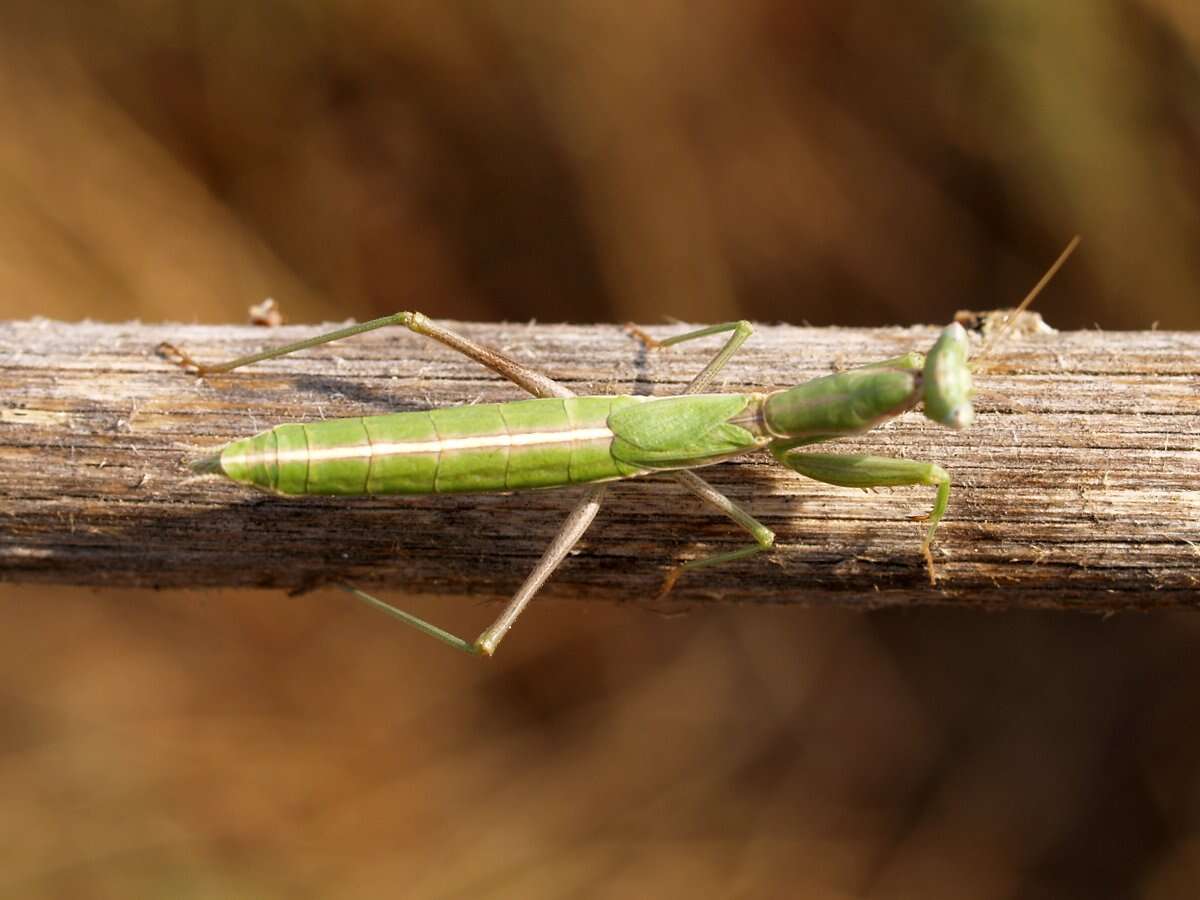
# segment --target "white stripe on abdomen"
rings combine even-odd
[[[469,450],[541,446],[610,439],[614,436],[609,428],[600,426],[562,431],[487,435],[451,438],[426,441],[364,443],[360,445],[284,451],[271,454],[254,454],[230,458],[229,463],[251,466],[262,464],[363,459]]]

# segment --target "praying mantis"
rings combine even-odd
[[[753,541],[737,549],[686,562],[671,569],[659,595],[666,595],[683,573],[746,558],[771,549],[776,538],[770,529],[691,470],[764,449],[789,469],[826,484],[855,488],[926,486],[936,489],[921,548],[932,586],[936,581],[931,545],[949,502],[951,475],[936,463],[871,455],[810,452],[808,446],[864,432],[921,405],[927,418],[944,427],[964,430],[974,419],[968,333],[957,322],[945,327],[927,354],[916,352],[820,377],[791,388],[749,393],[706,393],[706,389],[754,331],[750,321],[723,322],[658,341],[631,325],[628,331],[652,349],[727,333],[725,344],[679,395],[664,397],[621,395],[578,396],[545,374],[441,326],[420,313],[404,311],[214,365],[201,365],[173,344],[160,344],[158,353],[199,376],[221,373],[386,327],[399,326],[442,343],[526,390],[534,399],[281,425],[226,445],[190,464],[197,474],[223,476],[244,485],[277,494],[357,496],[517,491],[581,485],[584,492],[536,565],[493,623],[471,642],[350,585],[337,585],[362,601],[465,653],[491,657],[530,601],[593,523],[611,481],[654,475],[669,477],[746,531]],[[1030,304],[1079,243],[1076,236],[1017,308],[1013,319]]]

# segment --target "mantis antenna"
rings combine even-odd
[[[1053,263],[1020,303],[1016,309],[1006,314],[1004,324],[994,337],[989,336],[979,353],[975,355],[973,362],[983,359],[1010,331],[1020,318],[1021,314],[1026,310],[1064,264],[1078,246],[1081,240],[1080,235],[1075,235]]]

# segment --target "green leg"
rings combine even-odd
[[[419,312],[400,312],[395,314],[313,337],[308,339],[214,365],[200,365],[181,350],[165,342],[158,347],[159,354],[200,375],[230,371],[260,361],[284,356],[316,346],[389,326],[400,326],[438,341],[486,367],[538,397],[573,397],[574,393],[546,375],[494,350],[441,327]],[[599,511],[607,485],[594,485],[587,490],[526,580],[505,606],[498,618],[473,642],[469,642],[409,613],[403,611],[349,584],[339,583],[340,587],[369,605],[454,648],[473,655],[491,655],[536,593],[583,535]]]
[[[664,348],[717,333],[733,332],[728,341],[716,355],[681,393],[686,394],[700,393],[707,386],[753,332],[753,325],[745,320],[714,325],[661,340],[656,339],[630,323],[626,328],[649,348]]]
[[[281,357],[316,346],[390,326],[402,326],[415,333],[429,337],[457,351],[511,381],[536,397],[571,397],[572,392],[544,374],[528,367],[505,355],[439,326],[422,313],[405,311],[323,334],[307,339],[213,365],[200,364],[174,345],[164,342],[157,349],[159,355],[200,376],[231,371],[260,361]]]
[[[591,487],[573,510],[533,570],[496,619],[474,642],[469,642],[348,584],[340,583],[340,587],[369,605],[454,648],[472,655],[491,656],[533,597],[584,534],[599,511],[607,485],[599,484]]]
[[[941,466],[931,463],[885,457],[863,455],[808,453],[783,445],[769,448],[773,455],[782,463],[795,471],[812,479],[839,486],[861,488],[921,485],[935,486],[937,490],[933,508],[926,518],[929,524],[922,546],[931,584],[936,584],[934,565],[930,548],[937,528],[947,508],[950,489],[950,476]]]
[[[711,566],[749,557],[769,549],[774,545],[775,534],[734,502],[690,471],[681,470],[667,473],[674,479],[706,503],[730,518],[753,536],[755,543],[734,550],[687,562],[670,570],[658,595],[660,599],[670,592],[681,575],[688,570]]]
[[[476,656],[479,652],[473,644],[429,622],[396,607],[346,582],[335,582],[336,586],[349,593],[370,606],[458,650]]]

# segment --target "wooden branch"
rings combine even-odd
[[[396,328],[200,381],[155,356],[157,343],[169,339],[207,362],[318,333],[316,326],[278,328],[69,324],[41,321],[0,323],[0,580],[119,586],[255,586],[302,589],[336,578],[409,592],[505,595],[528,573],[580,489],[508,495],[407,498],[280,498],[247,491],[221,479],[194,477],[180,463],[229,440],[281,422],[517,398],[517,389],[435,343]],[[916,603],[1116,609],[1200,604],[1200,333],[1072,333],[1012,336],[979,370],[978,423],[962,434],[934,426],[916,412],[840,446],[939,462],[955,477],[951,506],[935,547],[940,582],[929,587],[919,551],[921,526],[908,518],[928,510],[933,493],[925,488],[866,493],[809,482],[762,456],[707,469],[706,479],[754,512],[779,535],[775,552],[739,563],[683,575],[672,599],[822,603],[868,606]],[[741,545],[746,536],[665,479],[644,479],[616,485],[589,536],[547,586],[546,595],[649,602],[672,563]],[[552,375],[578,392],[674,393],[712,356],[715,341],[648,353],[618,326],[455,325]],[[763,326],[725,371],[725,390],[788,386],[834,369],[929,347],[936,328],[855,330]]]

